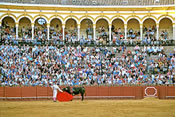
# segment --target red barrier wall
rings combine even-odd
[[[161,86],[160,88],[159,86],[158,96],[159,94],[159,99],[166,99],[166,97],[167,87],[165,86]]]
[[[85,87],[86,89],[86,93],[87,97],[95,97],[99,98],[97,97],[106,98],[131,98],[141,99],[143,97],[138,95],[137,98],[136,97],[135,93],[136,87],[128,87],[118,86],[119,87],[115,86],[112,87],[108,86],[95,86],[93,87]],[[142,87],[137,87],[139,89]]]
[[[0,87],[0,97],[2,97],[3,99],[4,95],[4,87]]]
[[[48,87],[47,92],[48,90],[47,95],[48,93],[48,97],[52,97],[53,96],[53,92],[51,87]]]
[[[5,87],[5,91],[4,89],[5,93],[5,97],[16,97],[21,98],[22,96],[22,90],[21,89],[23,88],[17,87]]]
[[[168,86],[170,87],[166,88],[166,98],[175,98],[175,87],[173,86]]]
[[[143,87],[139,86],[140,87],[135,86],[135,98],[138,99],[143,99],[144,98],[143,93]]]
[[[22,92],[21,96],[23,100],[28,99],[30,99],[31,98],[36,100],[37,98],[36,97],[37,93],[37,89],[36,88],[38,87],[22,87],[21,90],[22,88]]]
[[[37,89],[37,97],[41,98],[39,97],[46,97],[44,98],[48,97],[48,87],[39,87],[35,88]]]
[[[157,97],[160,99],[175,98],[175,86],[156,86],[152,87],[142,86],[87,86],[85,87],[86,91],[86,95],[85,99],[90,99],[109,98],[127,98],[138,99],[142,99],[145,97],[154,96],[152,97]],[[53,92],[51,88],[49,87],[0,87],[0,99],[16,99],[20,100],[31,99],[37,100],[35,99],[51,99],[53,94]]]

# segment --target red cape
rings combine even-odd
[[[70,94],[66,92],[59,92],[57,95],[57,100],[61,102],[71,101],[73,98],[74,97]]]

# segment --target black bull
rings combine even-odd
[[[71,88],[70,87],[66,87],[66,88],[61,89],[64,91],[65,91],[74,96],[75,95],[81,94],[82,100],[83,102],[85,93],[85,88],[83,87],[74,87],[73,86],[72,91],[71,93]]]

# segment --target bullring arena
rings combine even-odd
[[[74,117],[105,117],[109,116],[114,117],[175,117],[175,84],[175,4],[175,0],[82,0],[1,0],[0,3],[0,117],[51,117],[55,116]],[[56,97],[58,86],[62,89],[57,93],[68,95],[65,91],[62,93],[63,88],[67,87],[71,87],[71,93],[73,96],[73,100],[64,102],[56,101]],[[83,86],[85,89],[84,99],[82,102],[80,92],[76,96],[75,89],[82,90]]]

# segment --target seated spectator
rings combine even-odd
[[[132,35],[134,31],[133,30],[131,27],[129,30],[129,35]]]

